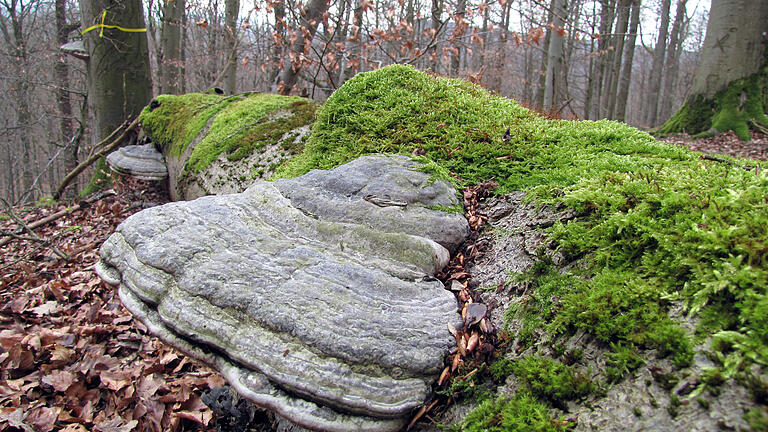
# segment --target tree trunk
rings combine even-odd
[[[285,42],[285,7],[284,0],[278,0],[273,3],[275,25],[272,39],[273,43],[271,54],[271,62],[268,77],[271,91],[274,92],[277,90],[277,79],[280,73],[280,67],[283,54],[283,49]]]
[[[328,10],[329,6],[328,0],[311,0],[309,4],[302,9],[300,23],[299,35],[294,44],[284,66],[279,89],[279,93],[283,95],[289,95],[298,81],[299,74],[303,67],[302,57],[308,53],[318,25],[322,20],[322,15]]]
[[[60,117],[59,122],[60,141],[57,145],[66,147],[63,151],[63,165],[66,173],[72,171],[78,164],[79,143],[73,135],[72,108],[69,89],[70,85],[68,73],[68,66],[62,53],[57,58],[54,68],[57,86],[56,99]],[[66,0],[55,0],[55,16],[57,35],[57,43],[60,47],[68,42],[68,36],[72,28],[66,21]],[[73,199],[78,187],[75,179],[73,187],[68,190],[67,197]]]
[[[632,68],[634,60],[634,54],[641,7],[641,0],[632,0],[632,8],[630,21],[629,36],[627,43],[623,69],[621,75],[619,88],[616,103],[616,120],[625,122],[626,111],[632,72]]]
[[[237,59],[237,49],[238,35],[237,22],[240,4],[238,0],[226,0],[225,5],[225,32],[224,36],[226,45],[226,61],[224,75],[224,90],[226,94],[232,94],[236,93]]]
[[[666,133],[679,132],[715,134],[733,129],[742,140],[748,140],[750,126],[768,127],[768,120],[765,111],[768,106],[768,56],[765,36],[768,32],[768,0],[713,0],[704,43],[697,67],[691,92],[683,106],[659,130]]]
[[[430,48],[430,56],[432,59],[432,69],[435,73],[439,73],[439,62],[438,42],[438,34],[441,29],[441,21],[442,7],[441,0],[432,0],[431,15],[431,22],[433,34],[430,38],[434,41]]]
[[[125,121],[138,115],[151,98],[151,83],[146,33],[142,32],[128,32],[117,29],[98,28],[87,32],[84,36],[85,47],[89,54],[88,81],[88,94],[90,107],[96,120],[93,126],[94,143],[107,136]],[[101,23],[104,10],[104,25],[114,25],[129,29],[141,29],[145,27],[142,3],[138,0],[80,0],[81,12],[85,28]]]
[[[185,11],[185,0],[164,0],[162,15],[161,41],[163,57],[163,63],[159,65],[161,77],[160,93],[169,94],[181,94],[185,86],[184,84],[185,76],[183,60],[184,56],[184,46],[182,42],[182,24]]]
[[[611,119],[614,118],[617,92],[621,70],[622,60],[624,49],[624,41],[627,33],[631,0],[619,0],[618,7],[618,17],[616,27],[616,33],[614,37],[614,46],[612,64],[608,76],[606,91],[606,99],[607,117]]]
[[[562,86],[563,50],[564,45],[563,36],[563,28],[566,11],[566,7],[565,0],[552,0],[552,13],[553,17],[547,53],[547,66],[545,74],[545,79],[544,94],[542,104],[542,110],[545,112],[551,112],[557,108],[554,105],[556,94]]]
[[[606,73],[609,56],[607,54],[609,47],[610,36],[615,15],[615,10],[616,0],[600,0],[601,7],[600,18],[600,30],[598,44],[598,63],[596,69],[596,75],[593,80],[593,85],[592,100],[594,105],[593,112],[596,118],[601,118],[604,114],[604,110],[601,105],[602,90],[604,73]]]
[[[648,111],[646,118],[646,123],[650,126],[655,126],[658,120],[658,111],[659,99],[666,48],[669,23],[670,7],[671,0],[662,0],[662,8],[660,14],[661,21],[659,27],[659,32],[656,44],[654,50],[652,67],[647,95],[646,107]]]
[[[464,29],[459,23],[454,29],[452,40],[454,47],[454,51],[451,58],[451,76],[456,77],[459,75],[460,63],[463,48],[462,46],[461,39],[463,35]],[[465,21],[466,7],[466,0],[458,0],[455,14],[460,18],[459,22],[462,23]]]
[[[663,85],[662,97],[660,105],[660,119],[667,119],[671,114],[672,102],[674,98],[673,91],[673,85],[677,77],[679,66],[679,57],[682,46],[683,39],[681,35],[686,17],[686,4],[687,0],[678,0],[677,7],[676,17],[672,27],[666,61],[665,62],[665,71]]]

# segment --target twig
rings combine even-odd
[[[0,198],[0,202],[2,202],[6,209],[6,212],[27,232],[31,235],[34,240],[48,247],[58,256],[66,261],[70,261],[71,259],[68,255],[62,252],[52,245],[50,241],[42,238],[29,228],[29,226],[25,223],[23,219],[16,215],[11,206],[4,198]],[[10,236],[13,237],[17,237],[16,234],[11,233]]]
[[[732,161],[725,159],[719,157],[711,154],[704,154],[699,157],[704,160],[708,160],[716,162],[723,163],[730,166],[735,166],[743,169],[747,171],[752,171],[755,167],[747,165],[740,165]]]
[[[25,201],[28,196],[32,193],[39,181],[42,176],[48,169],[54,161],[58,158],[62,151],[63,151],[70,147],[75,141],[76,136],[73,136],[70,140],[66,146],[60,148],[51,158],[35,179],[30,187],[24,195],[13,204],[17,204]]]
[[[103,149],[97,152],[81,163],[66,176],[53,194],[53,200],[59,199],[66,188],[80,173],[100,158],[114,151],[122,142],[127,137],[128,133],[137,127],[140,119],[137,116],[131,123],[126,126],[127,120],[108,137],[97,145],[98,148],[105,143],[109,142]],[[122,133],[117,138],[110,142],[109,139],[122,129]]]

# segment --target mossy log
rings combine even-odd
[[[317,105],[308,99],[270,94],[247,93],[231,96],[225,96],[215,92],[178,95],[162,95],[157,97],[142,112],[140,119],[147,136],[162,150],[168,166],[171,198],[175,200],[195,198],[204,195],[237,192],[243,191],[254,179],[268,178],[280,164],[301,150],[312,123]]]

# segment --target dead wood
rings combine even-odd
[[[96,148],[104,146],[102,149],[92,155],[87,159],[81,163],[66,176],[53,194],[53,200],[59,199],[68,185],[84,170],[95,162],[118,148],[132,130],[133,130],[139,125],[139,119],[138,117],[129,124],[127,120],[106,138],[97,145]],[[119,136],[113,140],[113,137],[119,133]]]

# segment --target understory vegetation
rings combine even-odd
[[[762,162],[717,158],[713,160],[681,147],[658,142],[647,134],[617,122],[549,120],[509,100],[462,80],[439,78],[399,65],[360,74],[336,91],[317,112],[317,118],[305,150],[280,168],[275,176],[294,177],[316,168],[329,169],[366,154],[389,153],[417,155],[434,166],[434,173],[448,175],[458,187],[494,179],[499,194],[521,190],[540,205],[565,205],[579,213],[577,219],[556,223],[548,232],[565,259],[581,263],[565,271],[544,257],[528,274],[516,276],[533,284],[532,302],[508,310],[507,317],[524,321],[518,338],[537,345],[578,330],[586,331],[610,348],[600,383],[592,382],[567,362],[534,356],[519,358],[509,367],[497,366],[495,375],[514,375],[524,389],[512,397],[499,397],[468,385],[467,389],[483,402],[462,423],[463,430],[563,430],[568,423],[550,417],[547,408],[600,391],[601,387],[620,380],[643,363],[641,350],[652,350],[678,368],[690,366],[696,351],[711,357],[722,379],[752,380],[755,398],[760,401],[768,385],[751,375],[752,366],[768,367],[768,296],[768,166]],[[680,325],[686,317],[698,325],[693,333]],[[670,314],[671,305],[682,305],[682,317]]]

